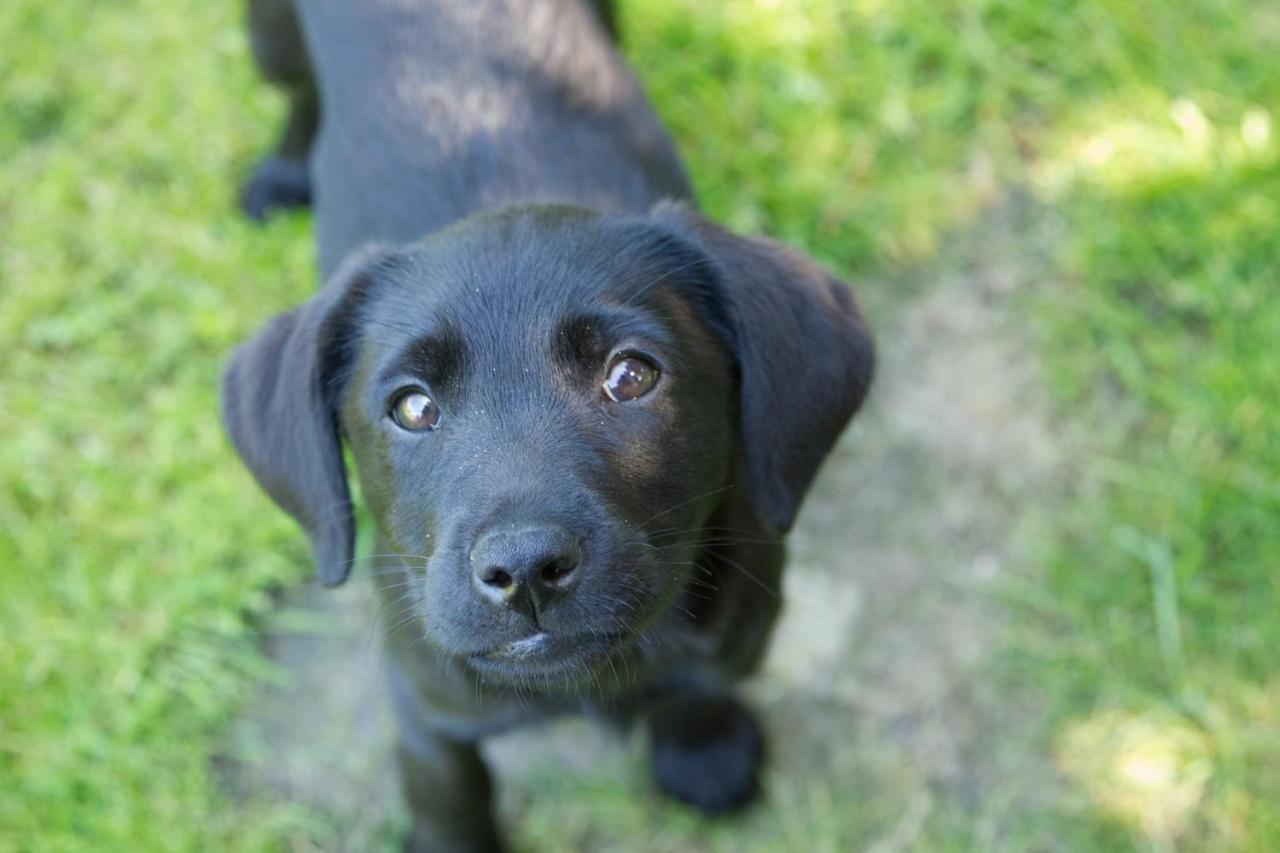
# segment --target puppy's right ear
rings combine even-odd
[[[320,582],[327,586],[339,586],[349,574],[354,542],[354,521],[335,411],[327,385],[341,373],[351,356],[352,342],[340,329],[351,328],[350,315],[356,311],[388,253],[373,250],[343,265],[322,290],[301,307],[272,318],[255,336],[234,349],[222,379],[222,414],[225,427],[242,460],[272,499],[299,522],[309,535]]]

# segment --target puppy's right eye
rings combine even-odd
[[[658,381],[659,371],[653,364],[637,356],[625,355],[614,360],[610,365],[603,385],[603,389],[607,397],[614,402],[627,402],[638,398],[648,393]]]
[[[420,388],[408,388],[403,390],[396,396],[389,413],[394,422],[402,429],[412,432],[420,432],[437,429],[441,419],[440,407]]]

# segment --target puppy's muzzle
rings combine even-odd
[[[515,527],[505,526],[481,532],[470,554],[473,585],[481,596],[494,604],[510,608],[538,624],[541,616],[559,599],[570,593],[579,577],[578,567],[582,559],[581,547],[577,537],[564,527],[553,524],[530,524]]]

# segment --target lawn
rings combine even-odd
[[[859,282],[877,324],[888,326],[911,293],[892,284],[939,265],[988,217],[1012,214],[1044,274],[1015,298],[1070,454],[1050,494],[1027,510],[1027,557],[994,595],[1007,617],[981,676],[1026,713],[1000,751],[1041,756],[1056,777],[1051,792],[1005,816],[994,839],[1011,849],[1275,849],[1280,846],[1280,146],[1280,6],[1259,0],[1063,0],[756,0],[623,0],[626,49],[678,140],[705,206],[725,223],[791,240]],[[184,0],[12,0],[0,5],[0,436],[0,850],[242,850],[325,847],[325,823],[300,805],[239,797],[224,789],[214,756],[256,685],[276,676],[257,644],[276,589],[308,574],[305,542],[240,469],[217,424],[216,380],[224,353],[271,315],[314,290],[309,220],[303,214],[252,227],[234,211],[234,186],[272,136],[283,105],[253,74],[237,3]],[[529,838],[545,850],[569,798],[643,834],[647,812],[611,791],[552,793],[555,811],[529,807]],[[858,803],[829,802],[814,820],[848,846],[862,846],[885,802],[866,789]],[[913,842],[924,849],[980,847],[960,801],[933,810]],[[739,829],[762,850],[798,820],[781,806]],[[668,848],[695,849],[697,830],[675,819]],[[732,824],[712,840],[736,844]]]

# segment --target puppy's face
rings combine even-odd
[[[333,391],[342,430],[353,452],[364,493],[386,543],[411,566],[407,594],[428,638],[491,678],[528,680],[584,674],[626,648],[661,617],[689,578],[693,542],[728,483],[736,450],[735,376],[727,343],[699,300],[698,257],[670,240],[568,211],[553,211],[533,217],[488,219],[452,231],[376,264],[332,328],[346,349],[347,375]]]
[[[873,366],[870,340],[848,288],[801,255],[769,241],[737,237],[679,206],[661,205],[647,216],[611,216],[537,205],[473,217],[408,248],[352,260],[305,306],[276,318],[233,354],[223,382],[223,415],[235,446],[263,488],[308,530],[322,582],[338,585],[350,570],[354,528],[341,447],[345,438],[382,537],[411,573],[401,588],[426,638],[492,679],[524,683],[581,678],[630,649],[665,615],[686,583],[707,517],[727,495],[754,517],[753,528],[778,535],[787,531],[822,460],[865,395]]]

